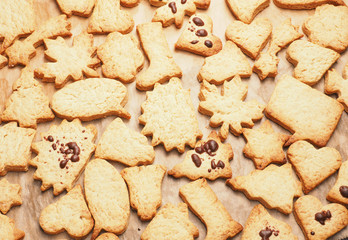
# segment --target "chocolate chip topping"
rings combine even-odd
[[[220,160],[219,160],[217,164],[217,167],[223,169],[225,166],[224,162]]]
[[[187,1],[188,0],[181,0],[181,4],[185,4]]]
[[[77,155],[73,155],[71,158],[72,163],[73,162],[75,162],[79,161],[79,156]]]
[[[193,21],[195,25],[200,26],[204,26],[204,23],[202,19],[198,17],[194,17],[192,21]]]
[[[69,160],[67,159],[63,159],[65,160],[60,161],[60,168],[63,168],[61,169],[65,168]]]
[[[273,231],[267,227],[266,229],[262,230],[259,232],[259,236],[260,236],[262,240],[269,240],[269,239],[272,235]]]
[[[55,150],[57,149],[57,146],[54,142],[52,145],[52,149]]]
[[[211,163],[211,167],[212,169],[216,169],[217,166],[214,160],[212,160]]]
[[[348,186],[341,186],[339,189],[340,192],[343,197],[348,198]]]
[[[200,154],[204,153],[205,151],[208,155],[212,156],[214,156],[217,154],[213,153],[217,151],[219,147],[218,143],[214,140],[209,140],[204,144],[200,146],[195,148],[195,151]]]
[[[326,220],[331,218],[332,216],[330,210],[325,211],[319,212],[315,214],[315,220],[319,222],[321,225],[325,225],[325,222]]]
[[[169,9],[170,7],[172,12],[174,14],[177,12],[176,3],[174,2],[170,2],[168,5]]]
[[[194,40],[189,43],[193,44],[196,44],[200,41],[196,40]]]
[[[209,40],[205,40],[204,44],[205,44],[206,47],[211,48],[213,47],[213,43]]]
[[[191,156],[192,160],[198,169],[199,166],[200,167],[202,162],[200,158],[197,154],[192,154]]]
[[[196,35],[200,37],[204,37],[208,35],[207,31],[204,29],[200,29],[196,31]]]
[[[210,140],[204,145],[207,145],[209,150],[212,152],[216,152],[218,150],[219,146],[215,140]]]
[[[315,235],[315,232],[313,231],[311,231],[311,235]]]
[[[54,140],[54,139],[50,134],[47,138],[48,141],[53,142]]]
[[[63,160],[58,159],[59,162],[60,160],[60,166],[61,168],[65,168],[69,160],[73,161],[71,162],[76,162],[80,160],[79,156],[80,152],[80,149],[76,142],[70,142],[66,144],[61,144],[61,146],[57,152],[63,154]],[[55,150],[53,146],[55,146],[55,148],[57,148],[56,144],[53,144],[52,147]],[[69,159],[68,155],[71,154],[70,158]],[[58,141],[57,142],[58,144]],[[65,148],[66,147],[68,148]]]

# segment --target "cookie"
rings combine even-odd
[[[44,232],[48,234],[57,234],[66,231],[71,237],[75,238],[81,238],[85,236],[92,230],[94,222],[90,212],[85,201],[82,188],[80,185],[77,185],[57,201],[49,205],[42,210],[39,219],[39,223]]]
[[[167,85],[156,84],[153,91],[146,92],[146,101],[142,103],[141,108],[142,114],[139,118],[139,123],[145,126],[144,127],[141,132],[141,133],[147,136],[152,134],[152,145],[155,146],[163,143],[166,151],[170,151],[175,148],[182,154],[185,150],[185,146],[186,144],[193,148],[195,145],[196,141],[202,137],[202,133],[199,128],[195,111],[190,96],[190,91],[182,88],[181,80],[177,78],[172,78]]]
[[[84,184],[85,188],[86,199],[89,208],[95,221],[94,231],[93,229],[92,239],[96,238],[102,230],[103,230],[117,234],[123,233],[126,229],[128,224],[130,213],[129,201],[127,187],[124,181],[118,171],[111,164],[104,160],[100,159],[94,159],[87,166],[85,172]]]
[[[184,20],[185,15],[191,16],[191,15],[195,14],[197,8],[202,9],[208,9],[210,4],[210,0],[170,0],[163,6],[157,9],[152,20],[154,22],[161,22],[163,27],[167,27],[174,23],[177,28],[181,28]]]
[[[295,170],[302,183],[303,192],[307,194],[327,178],[337,171],[340,167],[342,162],[342,158],[340,154],[336,149],[327,147],[317,149],[309,143],[305,141],[297,141],[290,146],[287,152],[288,158]]]
[[[16,228],[14,220],[10,218],[5,215],[2,215],[0,212],[0,239],[12,240],[16,240],[23,239],[25,235],[26,234],[22,231]]]
[[[22,41],[20,40],[15,41],[13,45],[6,49],[5,53],[9,58],[9,67],[13,67],[19,64],[25,66],[29,64],[31,58],[33,58],[36,54],[36,48],[43,44],[43,39],[51,39],[55,38],[59,36],[72,36],[70,31],[71,27],[71,23],[67,21],[67,18],[64,14],[59,16],[51,18],[37,28],[32,34]]]
[[[319,199],[313,196],[309,195],[305,195],[300,198],[296,201],[294,205],[295,213],[295,218],[297,222],[301,228],[307,240],[322,239],[327,239],[341,230],[348,225],[348,210],[343,206],[339,204],[334,203],[323,206]]]
[[[89,17],[93,10],[96,0],[77,0],[73,1],[69,0],[56,0],[59,7],[61,11],[65,14],[70,17],[70,16],[75,15],[85,17]]]
[[[187,152],[184,161],[174,166],[168,173],[176,178],[182,177],[186,177],[191,180],[195,180],[202,177],[210,180],[214,180],[218,178],[232,178],[232,171],[229,162],[233,157],[233,152],[232,148],[230,144],[223,144],[220,138],[216,132],[212,131],[207,138],[196,143],[195,149]]]
[[[234,221],[224,206],[219,200],[204,178],[195,181],[187,184],[181,187],[179,191],[179,195],[190,208],[195,215],[205,224],[207,231],[206,235],[205,240],[225,240],[234,236],[240,232],[244,228],[238,222]]]
[[[222,48],[222,43],[220,39],[216,36],[212,34],[213,30],[213,23],[211,19],[208,15],[204,14],[195,14],[190,17],[189,22],[183,31],[176,43],[175,46],[176,49],[188,51],[193,53],[207,57],[215,54],[219,52]]]
[[[344,76],[344,78],[341,77],[338,72],[334,69],[331,69],[326,73],[325,78],[325,93],[328,94],[334,94],[334,93],[338,95],[337,101],[341,103],[344,107],[346,112],[348,112],[348,75]],[[348,66],[347,62],[346,67]]]
[[[176,206],[170,203],[168,203],[162,207],[153,219],[147,226],[145,230],[141,236],[141,240],[160,240],[167,239],[176,240],[180,240],[185,239],[192,240],[200,235],[198,230],[189,219],[188,209],[186,203],[180,203]]]
[[[229,8],[235,17],[239,20],[245,23],[250,24],[252,21],[256,16],[258,14],[270,5],[270,0],[251,0],[247,1],[233,0],[226,0],[226,2]]]
[[[0,56],[0,69],[1,69],[7,65],[8,64],[8,60],[5,56],[1,55]]]
[[[28,68],[24,68],[21,73],[20,77],[14,84],[12,88],[13,90],[12,94],[7,100],[5,105],[5,109],[1,116],[2,121],[17,121],[20,127],[30,127],[36,129],[37,123],[49,121],[53,120],[55,117],[49,106],[49,98],[45,94],[43,90],[43,86],[34,78],[34,74],[32,70]]]
[[[317,83],[323,76],[326,72],[337,60],[340,56],[338,53],[330,49],[322,47],[316,44],[302,40],[297,40],[290,44],[286,52],[286,56],[287,60],[295,66],[293,76],[300,81],[305,83],[311,86]]]
[[[266,18],[258,18],[250,24],[246,24],[240,21],[234,21],[227,27],[225,35],[226,35],[226,39],[233,41],[237,46],[241,48],[243,52],[251,58],[255,60],[261,51],[265,46],[270,38],[272,31],[272,23]]]
[[[282,164],[286,163],[286,158],[285,154],[283,150],[283,146],[291,136],[281,133],[275,132],[272,127],[271,123],[267,120],[257,129],[253,129],[243,128],[243,135],[247,142],[243,150],[244,155],[248,158],[252,159],[254,163],[256,169],[263,169],[271,163],[275,163]]]
[[[134,81],[137,72],[141,70],[143,66],[144,62],[144,57],[140,49],[138,40],[132,35],[123,35],[117,32],[113,32],[108,35],[104,43],[99,46],[97,52],[98,57],[101,61],[103,63],[102,68],[103,75],[109,78],[117,79],[125,83],[129,83]]]
[[[74,38],[73,45],[72,47],[67,46],[63,38],[59,36],[56,40],[44,39],[44,42],[47,49],[44,55],[52,62],[44,63],[42,66],[35,70],[35,76],[41,79],[45,82],[55,82],[55,88],[61,88],[71,79],[75,81],[82,79],[84,75],[87,77],[98,77],[99,75],[94,69],[101,63],[97,58],[93,58],[97,48],[93,46],[93,35],[84,32]]]
[[[149,0],[149,2],[152,6],[159,7],[164,5],[169,1],[167,0]]]
[[[132,166],[152,164],[154,160],[155,156],[155,152],[152,146],[148,144],[147,138],[143,135],[127,127],[120,118],[116,118],[115,120],[110,123],[99,140],[94,157],[119,162],[127,166]]]
[[[348,205],[348,161],[346,161],[341,165],[336,182],[329,192],[326,198],[330,201]]]
[[[295,240],[299,239],[292,233],[292,229],[290,225],[271,216],[261,204],[257,204],[252,210],[248,218],[243,231],[242,240],[259,239],[270,239],[270,238],[286,240]]]
[[[151,90],[156,83],[163,83],[167,81],[173,77],[182,77],[182,72],[179,66],[175,62],[173,58],[172,52],[170,50],[164,33],[161,24],[157,22],[158,23],[145,23],[137,25],[137,32],[143,49],[150,63],[148,68],[143,72],[137,76],[136,85],[137,89],[142,90]]]
[[[90,121],[96,119],[102,118],[107,116],[114,115],[128,119],[132,118],[124,107],[128,100],[127,88],[121,83],[112,79],[102,78],[91,78],[75,82],[54,93],[52,97],[52,101],[51,106],[57,117],[72,120],[77,118],[83,121]]]
[[[0,176],[6,175],[8,171],[28,171],[28,162],[31,156],[30,147],[35,135],[36,131],[29,128],[25,128],[17,127],[17,123],[13,122],[4,125],[0,127]]]
[[[260,120],[263,116],[264,105],[255,100],[244,102],[248,90],[248,86],[242,82],[239,76],[237,75],[230,81],[224,83],[220,94],[216,86],[204,81],[201,86],[199,97],[200,101],[198,109],[199,112],[205,115],[211,116],[210,121],[210,127],[217,127],[221,126],[219,133],[223,140],[227,138],[229,130],[235,135],[238,136],[242,133],[242,126],[250,128],[254,126],[254,121]]]
[[[319,147],[324,147],[327,143],[336,127],[344,109],[342,105],[335,100],[316,90],[288,75],[283,75],[278,81],[270,99],[266,107],[265,112],[266,116],[293,133],[293,134],[284,146],[288,146],[299,140],[306,140]]]
[[[134,26],[134,21],[132,17],[129,12],[124,10],[120,9],[120,0],[97,0],[87,28],[87,33],[99,34],[103,34],[112,32],[116,31],[125,34],[131,32]]]
[[[313,9],[321,5],[326,4],[341,5],[345,5],[344,1],[342,0],[302,0],[298,1],[294,0],[273,0],[274,4],[279,7],[281,8],[292,9]]]
[[[96,240],[119,240],[119,239],[115,234],[111,233],[105,233],[96,238]]]
[[[293,198],[300,197],[302,193],[301,184],[293,175],[291,164],[287,163],[279,167],[273,164],[270,165],[263,170],[254,170],[246,176],[239,176],[233,179],[227,180],[227,185],[231,186],[232,190],[241,191],[251,200],[258,200],[268,208],[277,210],[285,214],[290,214],[293,209]]]
[[[226,42],[222,50],[218,53],[212,56],[205,58],[204,63],[202,67],[199,72],[197,77],[199,81],[207,81],[207,82],[219,85],[231,79],[237,75],[244,78],[251,76],[252,70],[249,62],[247,58],[235,44],[231,41],[226,41]]]
[[[122,176],[127,183],[130,194],[130,199],[131,207],[136,210],[139,217],[142,221],[149,221],[156,215],[156,211],[158,207],[160,207],[162,200],[162,182],[166,172],[166,167],[162,165],[151,165],[147,166],[133,167],[123,169],[121,173]]]
[[[29,161],[29,164],[37,168],[36,172],[34,174],[34,179],[42,181],[41,190],[44,191],[53,186],[53,194],[57,195],[65,190],[70,191],[86,166],[88,161],[95,149],[94,141],[97,135],[97,131],[94,125],[82,126],[80,120],[76,119],[71,122],[63,120],[60,125],[52,125],[48,131],[41,133],[42,141],[33,143],[32,146],[32,150],[38,155]]]
[[[18,206],[22,204],[21,193],[21,186],[18,184],[10,184],[5,177],[0,182],[0,193],[1,191],[0,200],[0,211],[4,214],[5,214],[14,206]]]

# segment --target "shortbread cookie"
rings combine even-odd
[[[336,203],[329,204],[323,206],[319,199],[313,196],[309,195],[305,195],[300,198],[296,201],[294,205],[295,213],[295,218],[297,222],[300,226],[307,240],[327,239],[331,236],[335,234],[344,228],[348,225],[348,211],[345,207],[341,205]]]
[[[150,63],[148,69],[147,69],[137,77],[136,84],[137,89],[142,90],[151,90],[156,83],[163,83],[167,81],[173,77],[182,77],[182,72],[178,65],[174,61],[172,53],[169,48],[167,41],[162,28],[161,24],[157,22],[158,23],[145,23],[137,25],[137,32],[139,36],[141,44],[148,59]]]
[[[95,145],[93,143],[96,137],[97,133],[95,126],[91,125],[84,127],[81,124],[80,120],[76,119],[71,122],[63,120],[60,125],[52,125],[48,132],[41,133],[42,141],[33,143],[32,148],[33,151],[38,154],[34,159],[30,160],[29,164],[37,168],[33,178],[42,181],[41,190],[44,191],[53,186],[53,194],[58,195],[65,190],[70,191],[86,166],[88,161],[95,149]]]
[[[168,203],[162,207],[153,219],[148,225],[144,231],[141,236],[141,240],[161,240],[165,239],[178,240],[192,240],[200,235],[198,230],[189,219],[188,209],[186,203],[180,203],[176,206],[170,203]]]
[[[342,105],[333,99],[290,76],[284,74],[278,81],[266,108],[265,110],[266,116],[290,131],[290,132],[294,133],[284,146],[287,146],[299,140],[307,140],[321,148],[326,145],[337,125],[344,109]]]
[[[149,3],[153,6],[159,7],[164,5],[169,1],[167,0],[149,0]]]
[[[180,188],[179,193],[180,197],[186,202],[192,211],[205,225],[207,230],[207,234],[204,240],[225,240],[234,236],[240,232],[244,228],[238,222],[234,221],[224,206],[219,200],[204,178],[192,182],[185,185]]]
[[[115,234],[111,233],[105,233],[96,238],[96,240],[119,240],[119,239]]]
[[[0,239],[7,240],[18,240],[22,239],[25,235],[25,233],[15,227],[15,223],[13,219],[10,218],[5,215],[2,215],[0,212]]]
[[[116,161],[128,166],[145,165],[153,163],[155,156],[155,152],[152,146],[148,144],[147,138],[143,135],[127,127],[120,118],[116,118],[113,122],[111,122],[104,132],[99,141],[95,153],[95,157],[113,161]]]
[[[176,78],[172,78],[167,85],[156,84],[153,91],[146,92],[147,100],[141,104],[141,108],[142,114],[139,118],[139,123],[145,125],[141,133],[145,135],[152,135],[152,145],[155,146],[162,142],[167,152],[175,148],[182,154],[185,150],[185,146],[186,144],[193,148],[195,145],[196,141],[202,137],[202,133],[199,128],[195,111],[190,96],[190,91],[183,89],[180,79]]]
[[[332,94],[336,93],[338,96],[337,101],[341,103],[344,107],[346,112],[348,112],[348,75],[343,78],[340,76],[338,72],[334,69],[330,69],[327,73],[325,77],[325,93],[328,94]],[[348,66],[347,62],[346,67]]]
[[[263,170],[255,170],[246,176],[241,176],[231,179],[226,182],[233,190],[242,191],[250,200],[257,200],[264,204],[268,208],[277,210],[285,214],[290,214],[293,209],[293,198],[300,197],[302,193],[301,184],[293,175],[291,164],[287,163],[279,167],[273,164],[268,166]]]
[[[184,20],[185,15],[191,16],[191,15],[195,14],[197,8],[203,9],[207,9],[208,8],[210,4],[210,0],[170,0],[163,6],[157,9],[152,20],[154,22],[161,22],[163,27],[167,27],[174,23],[177,28],[181,28]]]
[[[103,230],[117,234],[123,233],[126,229],[128,224],[130,213],[129,200],[127,187],[119,172],[111,164],[104,160],[100,159],[95,159],[88,164],[85,171],[84,185],[87,203],[95,221],[94,231],[93,229],[92,239],[96,238],[102,230]]]
[[[119,79],[121,81],[125,83],[129,83],[134,81],[137,72],[141,70],[143,66],[144,62],[144,56],[140,50],[139,43],[135,36],[131,35],[123,35],[117,32],[113,32],[108,35],[106,39],[105,43],[99,46],[97,52],[98,57],[103,62],[102,69],[103,75],[109,78]]]
[[[134,21],[132,17],[128,11],[122,10],[120,8],[120,0],[96,0],[95,8],[90,18],[90,21],[87,29],[88,33],[101,34],[109,33],[115,31],[119,32],[123,34],[131,32],[134,26]]]
[[[73,83],[56,92],[53,94],[51,106],[56,115],[61,118],[72,120],[77,118],[83,121],[90,121],[96,119],[102,118],[107,116],[114,115],[128,119],[132,118],[124,107],[128,100],[127,88],[121,83],[112,79],[102,78],[90,78]]]
[[[286,52],[286,56],[287,60],[295,66],[294,73],[293,72],[294,77],[300,81],[305,83],[311,86],[317,83],[323,76],[326,72],[337,60],[341,55],[330,49],[322,47],[316,44],[302,40],[297,40],[290,44]]]
[[[7,124],[0,127],[0,176],[6,175],[8,171],[28,171],[28,162],[31,156],[30,147],[35,135],[36,131],[29,128],[25,128],[17,127],[17,123],[13,122]]]
[[[13,45],[6,50],[6,54],[9,58],[9,67],[13,67],[19,64],[22,65],[28,65],[31,58],[33,58],[36,54],[36,48],[43,44],[43,39],[50,39],[55,38],[59,36],[71,36],[71,31],[70,33],[71,25],[67,20],[66,15],[61,15],[59,16],[51,18],[37,28],[32,34],[22,41],[20,40],[15,41]]]
[[[273,0],[274,4],[279,7],[281,8],[292,9],[313,9],[321,5],[326,4],[341,5],[345,5],[344,0]]]
[[[252,70],[249,62],[247,58],[241,51],[234,43],[227,40],[222,50],[218,53],[212,56],[205,58],[204,63],[197,77],[199,81],[206,81],[210,83],[217,84],[221,84],[231,79],[237,75],[244,78],[251,76]]]
[[[265,46],[270,38],[272,31],[272,23],[266,18],[258,18],[250,24],[246,24],[240,21],[234,21],[227,27],[225,35],[226,35],[226,39],[230,40],[237,44],[237,46],[241,48],[243,52],[251,58],[254,59],[258,56],[261,51]]]
[[[94,7],[96,0],[73,0],[75,1],[67,0],[56,0],[59,7],[62,12],[68,16],[74,15],[86,17],[89,17]]]
[[[335,185],[332,187],[327,196],[327,199],[332,202],[335,202],[343,204],[348,205],[348,161],[345,161],[341,166],[338,175]]]
[[[259,239],[271,239],[294,240],[299,239],[292,233],[292,229],[290,225],[271,216],[261,204],[257,204],[252,210],[247,220],[245,227],[243,231],[242,240],[246,240]]]
[[[178,49],[188,51],[199,55],[206,56],[210,56],[215,54],[219,52],[222,48],[222,43],[220,39],[216,36],[212,34],[213,30],[213,23],[211,19],[208,15],[204,14],[195,14],[190,17],[189,22],[183,31],[181,35],[175,45],[175,48]]]
[[[162,182],[166,172],[166,167],[162,165],[151,165],[147,166],[133,167],[123,169],[121,173],[127,184],[130,194],[130,199],[131,207],[136,210],[138,215],[142,221],[147,221],[152,219],[156,215],[156,211],[158,207],[160,207],[162,200]]]
[[[246,1],[234,0],[226,0],[226,2],[233,14],[237,19],[245,23],[250,24],[252,21],[256,16],[258,14],[270,5],[270,0],[250,0]]]
[[[232,171],[229,162],[233,157],[233,153],[232,148],[230,144],[223,144],[220,138],[215,131],[212,131],[207,138],[196,143],[195,149],[187,152],[184,161],[174,166],[172,170],[168,171],[168,174],[173,176],[176,178],[182,177],[186,177],[191,180],[195,180],[201,177],[211,180],[214,180],[218,178],[232,178]]]
[[[51,204],[44,208],[40,214],[39,223],[44,232],[48,234],[57,234],[61,232],[66,231],[71,237],[75,238],[81,238],[85,236],[92,230],[94,222],[90,212],[85,201],[83,191],[81,186],[77,185],[64,196],[54,203]],[[104,201],[107,199],[103,199]]]
[[[18,184],[10,184],[5,177],[0,182],[0,193],[1,191],[0,198],[0,211],[4,214],[5,214],[9,211],[11,207],[16,206],[18,206],[22,204],[21,193],[21,186]]]
[[[84,74],[87,77],[98,77],[99,75],[94,69],[101,63],[97,58],[93,58],[97,48],[93,46],[93,35],[84,32],[74,38],[73,45],[72,47],[67,46],[63,38],[59,36],[56,40],[44,39],[44,42],[47,49],[45,52],[45,56],[53,62],[45,63],[39,68],[35,70],[35,76],[42,79],[45,82],[55,82],[55,88],[62,88],[70,78],[75,81],[82,79]]]
[[[286,158],[285,154],[283,150],[283,146],[291,136],[281,133],[275,132],[272,127],[271,123],[267,120],[257,129],[253,129],[243,128],[243,135],[247,142],[243,150],[244,155],[249,158],[253,160],[256,169],[263,169],[271,163],[276,163],[281,164],[286,163]]]
[[[0,56],[0,69],[1,69],[7,65],[8,61],[8,60],[5,56],[1,55]]]
[[[244,102],[248,89],[248,85],[243,83],[238,75],[230,81],[224,83],[220,94],[217,87],[205,81],[202,83],[199,97],[200,101],[198,111],[205,115],[211,116],[210,121],[210,127],[217,127],[221,126],[219,133],[223,140],[227,138],[229,130],[235,135],[238,136],[242,133],[242,126],[250,128],[254,126],[254,121],[260,120],[263,116],[264,105],[255,100]]]
[[[49,99],[45,94],[43,90],[43,86],[35,79],[33,71],[28,68],[24,68],[21,73],[20,77],[14,84],[12,88],[13,92],[6,102],[5,109],[0,117],[4,121],[17,121],[20,127],[28,127],[35,128],[37,127],[37,123],[49,121],[53,120],[55,116],[54,115],[49,106]]]

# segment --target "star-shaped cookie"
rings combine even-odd
[[[0,198],[0,211],[4,214],[5,214],[9,211],[11,207],[16,206],[18,206],[22,204],[21,193],[21,186],[18,184],[10,184],[5,177],[0,182],[0,193],[1,191]]]

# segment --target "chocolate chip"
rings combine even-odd
[[[211,163],[211,167],[212,169],[216,169],[217,166],[214,160],[212,160]]]
[[[61,169],[65,168],[68,162],[68,159],[63,159],[65,160],[60,161],[60,168],[63,168]]]
[[[339,190],[342,196],[346,198],[348,198],[348,186],[340,186]]]
[[[266,228],[266,229],[260,231],[259,234],[259,235],[262,239],[263,240],[269,240],[269,239],[272,235],[273,231],[267,227]]]
[[[195,25],[200,26],[204,26],[204,23],[202,19],[198,17],[194,17],[193,19],[193,23],[194,21]]]
[[[211,169],[208,169],[209,174],[211,171]]]
[[[71,158],[72,163],[73,162],[75,162],[79,161],[79,156],[77,155],[73,155]]]
[[[198,146],[200,147],[196,147],[195,150],[197,153],[202,154],[204,151],[203,146]]]
[[[174,14],[177,12],[176,3],[174,2],[170,2],[168,5],[169,9],[170,7],[172,12]]]
[[[85,130],[82,130],[82,133],[85,133]]]
[[[70,154],[73,153],[73,150],[71,149],[67,149],[63,152],[66,154]]]
[[[54,139],[50,134],[47,138],[48,141],[53,142],[54,140]]]
[[[311,235],[315,235],[315,232],[313,231],[311,231]]]
[[[188,0],[181,0],[181,4],[185,4],[187,1]]]
[[[329,210],[325,211],[319,212],[315,214],[315,220],[319,222],[321,225],[325,225],[325,222],[326,220],[331,218],[332,216],[330,211]]]
[[[204,29],[200,29],[196,31],[196,35],[200,37],[204,37],[208,35],[207,31]]]
[[[57,145],[55,143],[53,144],[52,145],[53,150],[56,150],[57,149]]]
[[[217,167],[223,169],[224,169],[225,165],[223,161],[219,160],[217,164]]]
[[[215,140],[210,140],[206,143],[211,151],[214,152],[218,150],[219,146]]]
[[[141,231],[140,227],[139,229],[138,227],[138,231]]]
[[[191,156],[192,160],[197,168],[200,167],[202,162],[200,158],[197,154],[192,154]]]
[[[204,44],[205,44],[206,47],[211,48],[213,47],[213,43],[209,40],[205,40]]]
[[[62,147],[59,149],[61,153],[65,153],[63,152],[65,151],[63,147]]]
[[[194,44],[196,44],[200,41],[196,40],[193,40],[189,43]]]

